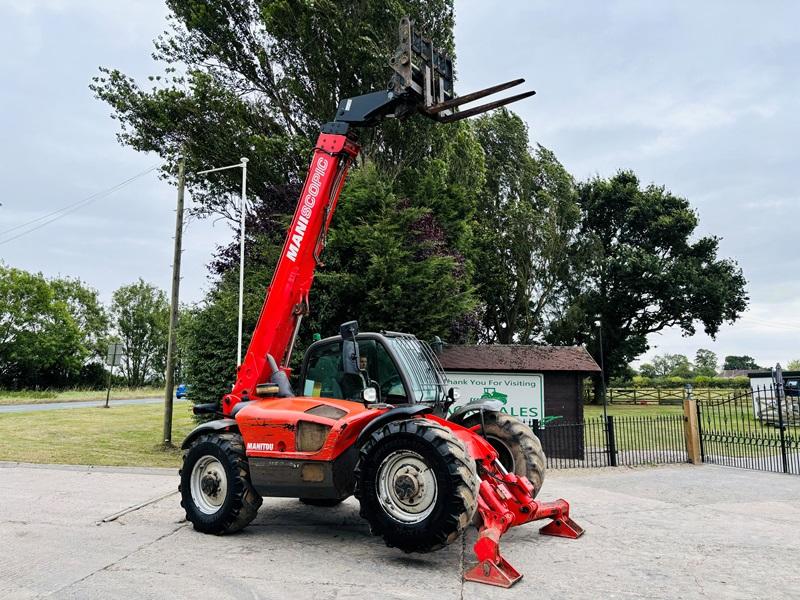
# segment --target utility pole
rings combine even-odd
[[[173,414],[174,380],[176,340],[176,333],[179,311],[179,298],[180,270],[182,250],[182,239],[184,204],[185,178],[185,157],[182,149],[179,161],[178,178],[178,187],[174,244],[173,271],[171,293],[170,315],[165,380],[165,400],[163,442],[165,447],[172,447],[172,420]]]

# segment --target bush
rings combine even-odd
[[[621,388],[654,388],[669,389],[682,388],[689,384],[696,388],[710,388],[737,389],[748,388],[750,384],[748,377],[725,378],[719,377],[697,376],[692,378],[670,377],[649,377],[638,375],[629,380],[617,379],[612,379],[608,387]]]
[[[78,387],[86,389],[102,389],[106,387],[108,374],[107,368],[104,364],[97,362],[92,362],[82,366],[79,376]]]
[[[713,378],[709,376],[696,376],[693,381],[692,386],[697,387],[706,388],[711,387],[711,382]]]

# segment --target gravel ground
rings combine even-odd
[[[44,466],[0,462],[0,598],[289,598],[338,599],[347,598],[468,599],[630,598],[800,598],[800,574],[796,562],[800,552],[800,477],[712,466],[678,465],[648,468],[609,468],[550,472],[542,494],[545,499],[564,497],[571,502],[574,518],[588,530],[581,540],[569,540],[539,536],[534,523],[514,530],[502,538],[503,554],[525,577],[509,591],[461,581],[461,572],[472,560],[473,530],[464,541],[429,555],[403,555],[370,535],[353,498],[333,509],[315,509],[290,499],[267,499],[254,523],[240,534],[220,537],[198,534],[182,519],[173,470]]]

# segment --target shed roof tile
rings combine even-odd
[[[520,371],[531,372],[554,371],[600,372],[600,368],[585,348],[578,346],[540,346],[492,344],[488,345],[446,345],[439,356],[445,371]]]

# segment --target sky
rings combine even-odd
[[[723,326],[715,341],[702,333],[686,339],[672,329],[650,337],[652,348],[641,360],[666,352],[693,355],[698,348],[709,348],[721,356],[746,353],[765,366],[800,357],[800,194],[796,183],[800,162],[800,28],[800,2],[674,1],[503,1],[465,0],[456,2],[457,91],[467,92],[521,76],[538,95],[513,107],[528,123],[532,141],[552,149],[576,179],[611,176],[620,169],[633,169],[644,183],[656,183],[689,200],[700,216],[699,234],[720,236],[720,255],[737,260],[747,278],[750,307],[737,323]],[[10,240],[27,229],[10,229],[101,192],[158,164],[158,157],[120,146],[115,139],[118,128],[107,106],[95,99],[87,86],[100,65],[118,68],[140,81],[161,69],[151,60],[152,39],[165,29],[167,10],[161,0],[0,0],[0,260],[8,265],[53,276],[78,276],[108,301],[113,290],[140,277],[169,290],[176,189],[151,172],[41,228]],[[181,300],[198,302],[210,286],[206,267],[217,245],[227,243],[232,234],[224,222],[192,221],[185,227]]]

